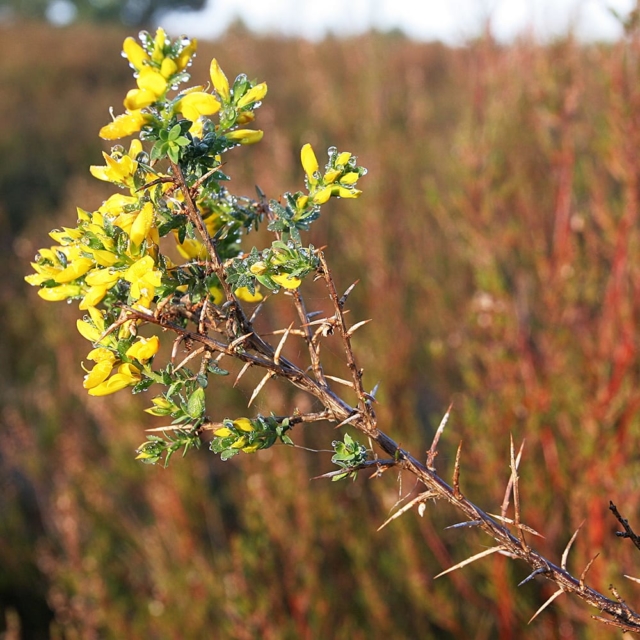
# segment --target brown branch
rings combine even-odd
[[[523,583],[540,575],[558,585],[553,599],[563,593],[572,594],[611,617],[594,616],[594,618],[627,631],[640,633],[640,615],[628,607],[621,599],[613,600],[585,584],[585,576],[591,562],[578,580],[566,568],[568,545],[559,566],[547,559],[526,543],[522,534],[525,527],[519,521],[519,503],[513,523],[517,530],[517,535],[465,497],[459,490],[460,448],[456,457],[453,487],[441,478],[432,465],[436,454],[435,443],[430,450],[426,466],[420,462],[377,427],[375,415],[362,387],[361,373],[356,364],[342,307],[324,257],[320,255],[323,275],[335,309],[335,323],[342,337],[348,364],[351,371],[359,402],[358,409],[352,407],[323,383],[281,355],[276,358],[275,349],[252,330],[239,305],[236,316],[243,330],[242,334],[232,331],[227,322],[226,333],[227,341],[217,340],[199,331],[190,331],[175,323],[172,309],[157,314],[124,307],[129,319],[143,320],[173,331],[184,340],[198,342],[208,351],[227,355],[250,365],[266,369],[268,377],[278,376],[315,397],[324,408],[321,418],[340,424],[350,424],[377,444],[388,455],[389,460],[370,462],[377,469],[399,466],[413,474],[426,488],[425,495],[436,500],[445,500],[463,514],[469,521],[461,524],[479,527],[498,544],[494,549],[505,555],[522,560],[532,569],[532,574]],[[511,448],[511,478],[512,490],[517,487],[517,470],[519,458]],[[632,537],[630,527],[621,537]],[[488,554],[475,554],[472,559],[479,559]],[[462,561],[455,568],[463,567],[469,561]],[[198,329],[199,319],[193,318],[194,324]],[[239,339],[242,343],[242,349],[237,349]],[[536,614],[550,603],[551,598]]]
[[[625,531],[623,532],[616,532],[616,536],[618,537],[631,539],[634,545],[640,550],[640,538],[633,530],[629,524],[627,519],[623,518],[617,509],[616,505],[610,500],[609,508],[612,512]]]

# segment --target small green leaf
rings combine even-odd
[[[188,401],[187,408],[187,412],[191,418],[196,419],[201,418],[205,410],[205,394],[204,389],[198,387],[191,395]]]

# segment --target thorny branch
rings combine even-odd
[[[444,500],[464,514],[468,521],[456,526],[476,526],[494,539],[497,545],[449,569],[445,573],[461,567],[496,551],[528,564],[533,571],[521,584],[541,575],[556,584],[559,590],[535,613],[534,617],[562,593],[572,594],[609,616],[593,615],[594,619],[630,632],[640,633],[640,615],[629,608],[613,588],[614,600],[586,585],[584,579],[593,559],[578,579],[566,569],[567,556],[575,535],[565,550],[560,566],[543,557],[526,542],[524,532],[537,533],[520,522],[520,512],[517,469],[523,449],[516,454],[511,443],[511,476],[500,516],[491,516],[466,498],[460,490],[460,451],[459,447],[452,487],[440,476],[433,465],[438,440],[446,422],[446,416],[429,452],[426,464],[419,461],[378,428],[371,398],[364,390],[362,383],[362,370],[358,367],[351,343],[351,334],[345,319],[344,300],[338,297],[335,285],[323,254],[319,251],[319,275],[324,279],[333,307],[333,316],[322,320],[329,326],[336,327],[342,339],[348,367],[353,381],[349,386],[356,392],[357,404],[352,406],[330,388],[329,382],[333,377],[325,376],[320,365],[318,333],[313,334],[310,329],[310,317],[301,294],[295,291],[293,297],[302,327],[290,333],[305,338],[311,362],[310,374],[286,358],[256,333],[236,300],[210,312],[201,304],[188,309],[177,305],[166,305],[154,314],[127,307],[123,308],[127,319],[140,319],[173,331],[187,344],[199,343],[206,353],[232,357],[246,364],[244,370],[251,365],[268,371],[256,392],[272,377],[283,378],[316,398],[325,409],[320,413],[290,418],[294,423],[319,420],[351,425],[374,441],[389,458],[369,461],[357,468],[371,468],[377,476],[387,469],[397,467],[412,473],[426,488],[411,504],[423,509],[426,499]],[[611,509],[626,530],[619,536],[630,537],[640,549],[640,541],[611,503]],[[504,517],[509,493],[513,495],[516,511],[515,520]],[[196,330],[188,330],[180,324],[185,317],[195,325]],[[229,328],[233,325],[240,331],[240,337]],[[515,536],[505,524],[516,527]],[[220,338],[211,337],[210,333],[221,334]],[[215,428],[210,422],[203,429]],[[219,268],[214,259],[213,270]],[[330,473],[320,477],[332,477]]]

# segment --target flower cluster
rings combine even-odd
[[[85,315],[77,324],[78,332],[93,345],[86,358],[84,386],[93,397],[107,395],[128,387],[140,392],[156,382],[167,389],[154,399],[150,414],[169,417],[188,434],[161,445],[156,437],[152,443],[153,453],[140,459],[156,461],[158,455],[192,444],[191,434],[205,421],[204,389],[209,374],[224,374],[205,351],[198,373],[170,363],[158,371],[151,368],[160,348],[159,336],[141,337],[139,330],[163,310],[173,310],[172,320],[184,327],[193,318],[201,318],[194,330],[202,331],[205,305],[218,308],[217,317],[223,317],[226,303],[257,302],[263,298],[260,289],[296,289],[319,264],[314,247],[302,245],[299,233],[318,217],[321,206],[331,197],[358,198],[357,180],[366,172],[351,154],[329,149],[329,161],[322,173],[310,144],[303,147],[301,157],[308,192],[285,193],[281,202],[264,203],[234,196],[227,192],[222,155],[240,146],[256,143],[264,136],[261,130],[248,128],[267,93],[266,83],[249,81],[243,73],[230,83],[216,59],[210,61],[210,84],[178,90],[178,86],[190,79],[187,70],[197,49],[197,41],[184,38],[171,41],[160,27],[153,36],[143,31],[139,42],[127,37],[122,50],[134,72],[136,87],[128,91],[123,101],[124,111],[98,132],[105,140],[116,140],[137,134],[127,148],[119,143],[103,154],[104,164],[89,167],[93,177],[113,185],[115,192],[95,211],[78,210],[77,224],[50,233],[55,245],[40,249],[25,281],[38,288],[38,295],[46,301],[76,301]],[[284,434],[283,424],[260,418],[235,420],[215,435],[216,451],[250,452],[270,445]],[[268,248],[242,253],[242,237],[259,226],[266,214],[276,239]]]

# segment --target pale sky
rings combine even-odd
[[[451,44],[458,44],[479,34],[487,16],[491,16],[492,32],[500,41],[509,41],[521,33],[528,32],[542,39],[564,33],[571,28],[579,37],[587,39],[614,39],[621,34],[620,25],[609,11],[609,6],[625,17],[636,4],[636,0],[209,0],[208,6],[201,12],[188,14],[170,14],[161,21],[172,34],[187,33],[192,37],[211,38],[219,36],[238,16],[254,32],[308,38],[314,40],[320,39],[329,32],[342,36],[358,34],[372,27],[384,30],[399,27],[410,37],[420,40],[438,39]]]

